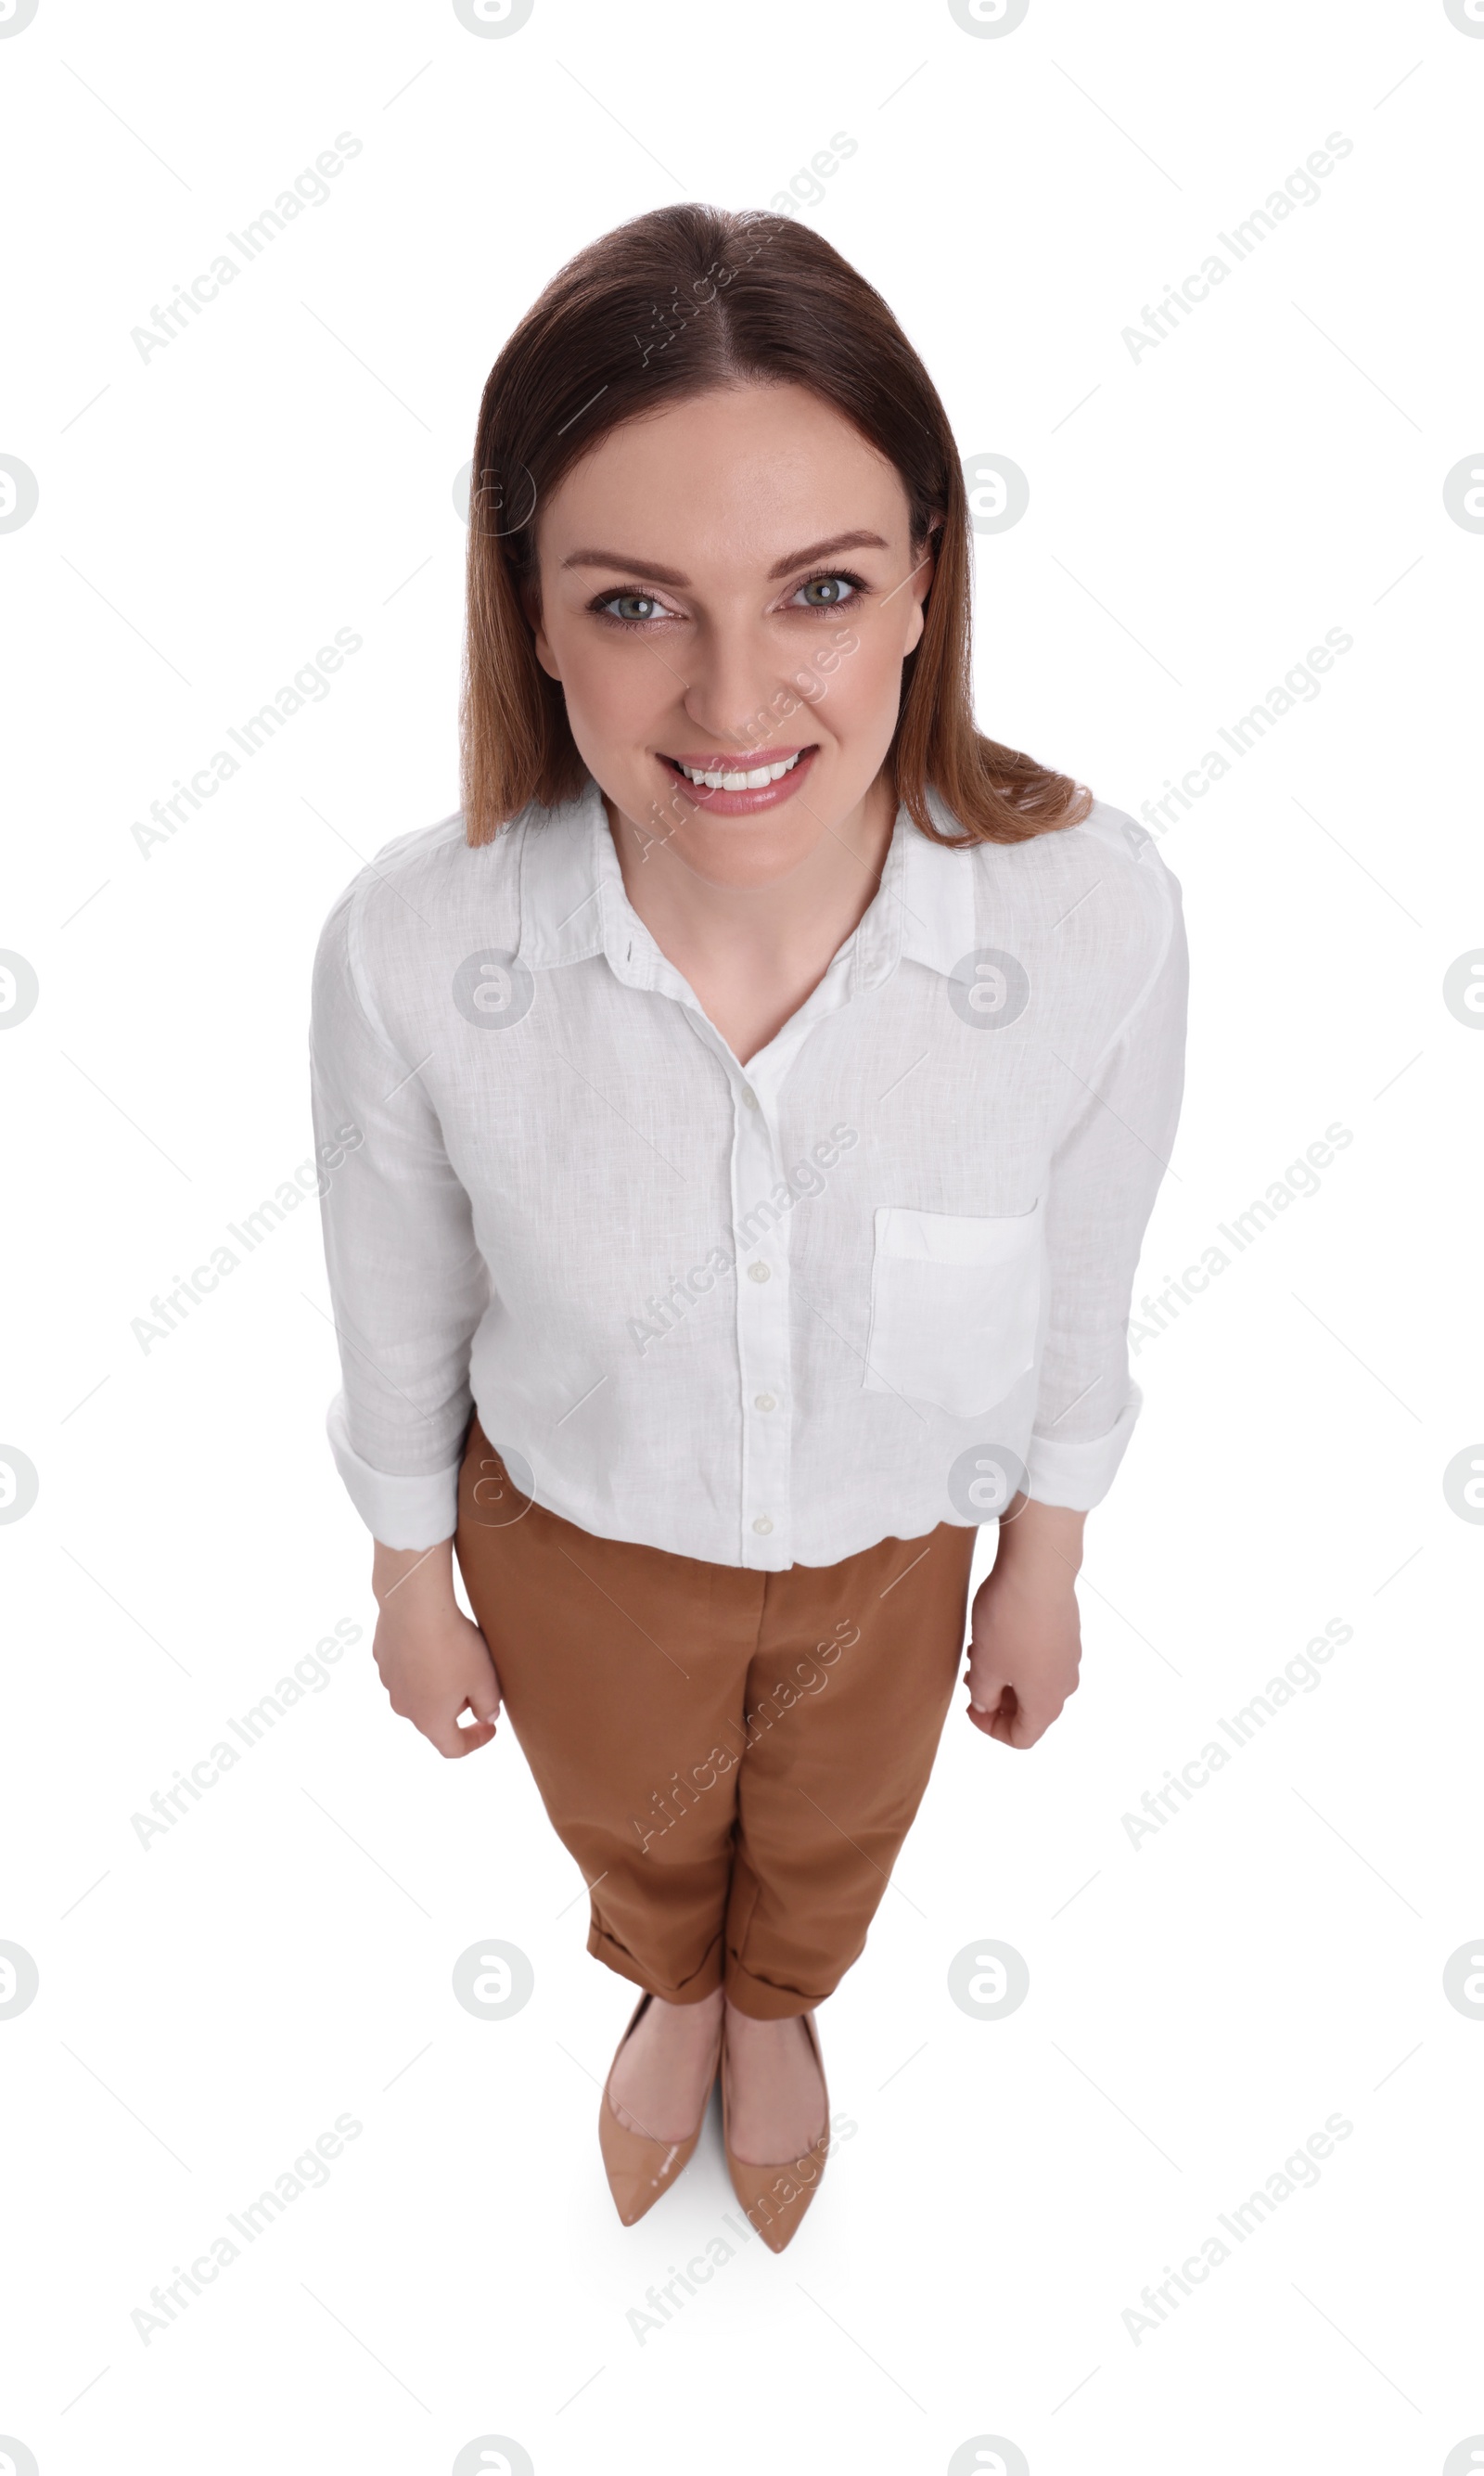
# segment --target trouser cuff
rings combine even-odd
[[[728,1956],[725,1983],[727,1998],[743,2014],[757,2019],[779,2019],[809,2013],[833,1991],[832,1987],[817,1993],[776,1984],[749,1973],[733,1956]]]
[[[615,1972],[665,2002],[680,2005],[699,2002],[714,1993],[723,1984],[723,1954],[719,1937],[694,1973],[681,1981],[672,1982],[659,1978],[595,1920],[589,1925],[587,1951]]]

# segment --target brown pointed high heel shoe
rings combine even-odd
[[[771,2250],[779,2254],[792,2240],[819,2186],[830,2141],[829,2096],[819,2041],[811,2013],[802,2015],[820,2074],[826,2117],[824,2132],[801,2158],[779,2164],[757,2165],[738,2159],[730,2147],[727,2059],[724,2040],[721,2071],[724,2148],[732,2186],[750,2223]]]
[[[721,2053],[721,2025],[696,2132],[679,2142],[666,2142],[636,2133],[620,2122],[613,2110],[610,2093],[613,2068],[624,2046],[653,1999],[647,1992],[638,2003],[615,2053],[600,2104],[600,2143],[606,2176],[622,2223],[632,2226],[670,2189],[694,2154],[704,2126]]]

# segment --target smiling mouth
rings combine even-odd
[[[763,788],[788,775],[813,748],[798,749],[784,758],[747,767],[720,757],[710,764],[690,762],[662,754],[662,761],[696,787],[731,792]]]

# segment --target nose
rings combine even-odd
[[[740,615],[710,620],[691,648],[683,707],[703,745],[712,746],[718,754],[753,751],[771,740],[787,736],[804,701],[802,690],[791,682],[766,628],[754,619]]]

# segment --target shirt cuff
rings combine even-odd
[[[341,1392],[331,1402],[326,1423],[331,1448],[340,1476],[356,1509],[377,1542],[397,1549],[427,1549],[453,1536],[458,1528],[458,1460],[442,1471],[425,1475],[393,1475],[375,1469],[356,1453],[349,1442],[344,1396]]]
[[[1061,1441],[1049,1434],[1033,1433],[1028,1451],[1026,1492],[1032,1499],[1082,1511],[1092,1511],[1110,1491],[1144,1400],[1138,1384],[1130,1382],[1127,1399],[1116,1424],[1101,1437],[1083,1442]]]

